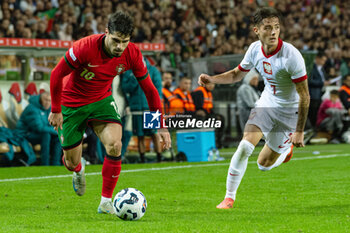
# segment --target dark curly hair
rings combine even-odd
[[[279,11],[273,8],[269,7],[262,7],[264,8],[260,8],[254,13],[253,20],[254,25],[258,25],[264,20],[262,19],[268,18],[277,17],[281,23],[282,16],[281,15]]]
[[[134,24],[133,19],[130,15],[125,12],[121,11],[118,11],[112,15],[109,19],[108,24],[108,26],[107,26],[110,33],[119,32],[124,35],[129,36],[131,36],[133,32],[134,28]]]

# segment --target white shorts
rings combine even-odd
[[[298,114],[296,111],[293,111],[288,114],[282,112],[277,108],[262,108],[256,107],[252,109],[248,120],[246,124],[250,124],[255,125],[262,131],[266,144],[274,151],[281,154],[287,150],[291,145],[289,138],[292,133],[295,132],[296,124],[297,124]]]

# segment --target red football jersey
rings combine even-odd
[[[75,42],[71,48],[66,53],[64,58],[67,63],[74,71],[69,74],[66,78],[67,82],[64,87],[62,93],[62,105],[69,107],[77,107],[96,102],[112,94],[111,89],[112,82],[115,76],[119,75],[125,71],[131,69],[137,79],[142,79],[148,76],[147,68],[140,50],[136,45],[130,42],[120,57],[109,57],[102,46],[104,42],[105,34],[98,34],[83,38]]]

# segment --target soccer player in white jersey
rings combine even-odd
[[[279,39],[280,29],[280,15],[278,11],[272,8],[259,8],[254,15],[254,25],[253,30],[260,40],[251,44],[239,66],[227,72],[218,75],[212,76],[205,74],[200,74],[198,82],[200,86],[207,83],[228,84],[240,81],[247,73],[251,69],[256,69],[264,79],[265,87],[263,92],[254,109],[252,109],[249,119],[245,127],[243,138],[232,158],[228,172],[226,186],[226,194],[225,199],[216,207],[220,209],[227,209],[232,208],[236,197],[236,193],[246,169],[249,157],[252,153],[255,147],[263,136],[265,139],[265,144],[258,157],[257,163],[260,170],[266,171],[278,166],[284,162],[289,161],[292,155],[293,145],[297,147],[304,147],[303,141],[304,137],[303,132],[307,116],[310,99],[308,90],[306,70],[303,57],[300,53],[294,46]]]

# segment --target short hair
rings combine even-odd
[[[172,78],[173,76],[172,72],[166,71],[164,73],[163,71],[162,77],[166,74],[170,74]]]
[[[273,8],[269,7],[264,7],[260,8],[254,13],[253,20],[254,25],[258,25],[264,20],[262,19],[268,18],[277,17],[281,23],[281,21],[282,17],[279,11]]]
[[[331,90],[330,93],[330,95],[337,95],[338,96],[339,95],[339,91],[337,90]]]
[[[180,78],[180,82],[183,80],[188,79],[186,80],[191,80],[192,82],[192,79],[191,78],[187,76],[184,76]]]
[[[109,33],[119,32],[124,35],[129,36],[131,36],[133,32],[134,28],[134,24],[133,19],[128,13],[121,11],[117,11],[109,18],[108,25],[107,27],[109,31]]]
[[[321,58],[327,55],[325,53],[324,51],[318,51],[318,53],[316,55],[317,58]]]

